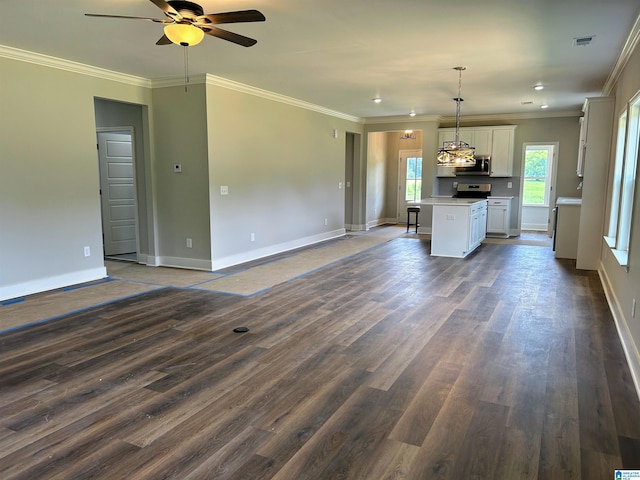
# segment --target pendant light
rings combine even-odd
[[[459,137],[460,113],[460,104],[463,100],[461,97],[461,79],[462,71],[467,68],[461,66],[453,68],[459,72],[458,97],[453,99],[456,103],[456,116],[455,141],[443,142],[443,147],[437,152],[437,159],[438,165],[451,167],[460,166],[471,165],[475,164],[474,155],[475,148],[469,146],[466,142],[460,141]]]

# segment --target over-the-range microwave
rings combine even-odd
[[[475,164],[467,166],[455,166],[455,176],[461,176],[490,175],[491,171],[491,159],[490,155],[478,155],[474,156]]]

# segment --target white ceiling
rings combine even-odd
[[[640,0],[199,0],[206,14],[256,8],[266,16],[267,22],[227,25],[221,27],[259,40],[256,46],[245,48],[208,35],[200,45],[189,48],[190,75],[207,73],[358,117],[397,116],[414,111],[419,115],[454,115],[459,77],[453,66],[467,66],[462,76],[462,115],[539,113],[541,104],[549,104],[548,112],[579,111],[585,97],[599,95],[640,13]],[[162,25],[153,22],[85,17],[84,12],[164,18],[161,10],[149,0],[0,0],[1,19],[0,44],[151,79],[184,75],[183,47],[154,45],[162,34]],[[590,46],[573,46],[574,37],[594,36]],[[537,82],[547,86],[539,93],[532,88]],[[378,95],[384,100],[378,105],[371,100]]]

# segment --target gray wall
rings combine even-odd
[[[636,378],[638,391],[640,392],[640,217],[640,175],[636,174],[634,209],[631,231],[628,270],[620,266],[605,243],[602,243],[601,266],[599,270],[608,290],[610,302],[614,309],[618,323],[618,330],[623,338],[627,354]],[[629,101],[640,92],[640,49],[637,47],[626,65],[615,86],[614,93],[616,98],[614,119],[609,178],[613,177],[612,173],[618,118]],[[632,305],[634,298],[638,304],[635,319],[631,314]],[[608,225],[610,206],[610,201],[607,201],[607,212],[604,225]]]
[[[118,98],[126,102],[147,104],[150,99],[150,90],[145,88],[20,61],[0,58],[1,82],[0,97],[0,162],[2,169],[0,176],[0,298],[9,298],[98,278],[105,274],[102,252],[102,243],[94,97]],[[84,257],[84,246],[90,247],[91,256]]]

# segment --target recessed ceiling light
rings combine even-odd
[[[543,90],[544,88],[544,86],[539,84],[533,87],[535,91],[536,90]]]
[[[373,102],[376,103],[381,103],[382,101],[383,100],[379,97],[375,97],[374,99],[373,97]]]
[[[539,107],[542,109],[546,109],[550,107],[548,106],[550,105],[544,104]]]
[[[409,116],[413,117],[417,115],[416,114],[413,110],[409,115]]]

